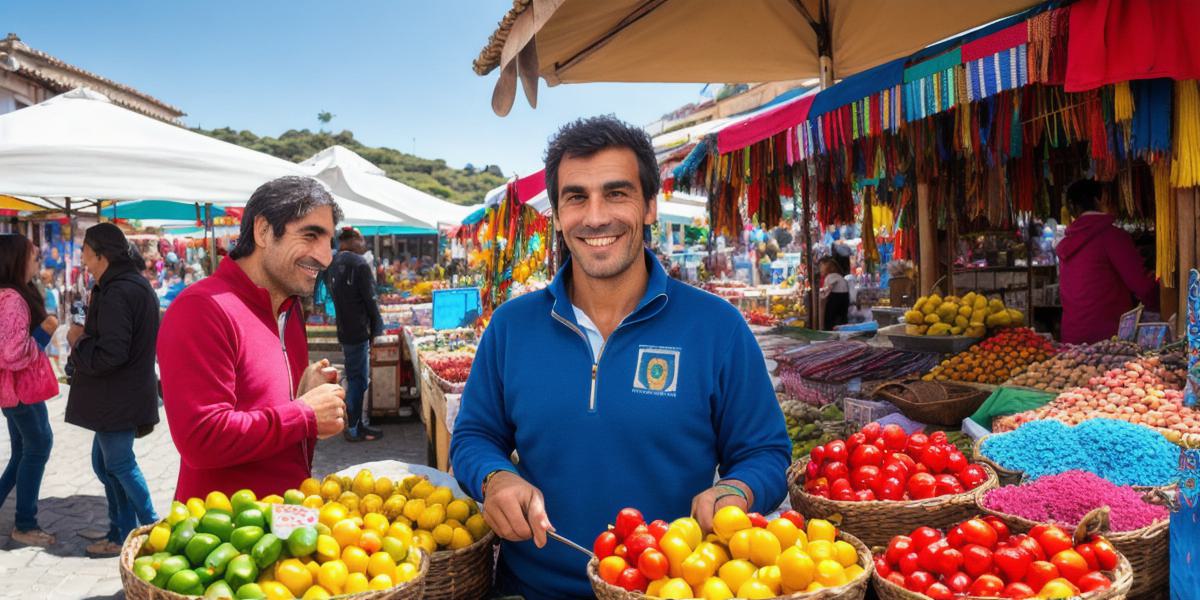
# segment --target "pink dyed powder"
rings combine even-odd
[[[1130,487],[1116,485],[1090,472],[1072,470],[1060,474],[1045,476],[1024,485],[1000,487],[985,494],[983,503],[988,508],[1039,522],[1053,522],[1075,526],[1092,510],[1107,505],[1110,509],[1111,530],[1119,532],[1139,529],[1169,517],[1167,508],[1144,502],[1141,494]]]

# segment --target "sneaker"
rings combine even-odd
[[[366,440],[371,441],[377,440],[383,437],[383,431],[377,428],[373,428],[366,425],[360,425],[359,432],[361,436],[365,437]]]
[[[10,537],[15,541],[26,546],[47,547],[54,545],[57,539],[51,534],[41,529],[34,529],[23,531],[14,529]]]
[[[87,556],[93,558],[102,558],[116,556],[120,554],[121,550],[121,546],[106,539],[87,546],[86,551]]]

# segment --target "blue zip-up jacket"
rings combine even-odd
[[[450,452],[454,472],[465,490],[479,500],[484,476],[495,470],[512,470],[543,492],[548,518],[559,533],[587,547],[624,506],[639,508],[648,520],[688,516],[694,496],[712,486],[716,475],[743,481],[754,491],[754,511],[769,513],[784,499],[791,444],[758,344],[736,308],[720,298],[669,278],[649,252],[645,255],[650,274],[645,297],[609,337],[596,357],[576,320],[564,279],[571,269],[569,260],[549,288],[509,301],[497,309],[479,344],[452,436]],[[586,575],[586,556],[553,541],[540,550],[531,542],[501,544],[499,584],[531,600],[593,597]],[[519,465],[508,459],[516,449]]]

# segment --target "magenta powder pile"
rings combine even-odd
[[[1106,504],[1110,509],[1110,523],[1112,531],[1121,532],[1139,529],[1169,517],[1166,507],[1146,503],[1141,494],[1130,487],[1116,485],[1089,472],[1071,470],[1060,474],[1044,476],[1032,482],[1017,486],[1007,486],[990,491],[985,495],[983,503],[989,509],[1021,517],[1036,522],[1052,522],[1073,526],[1078,525],[1086,514]]]

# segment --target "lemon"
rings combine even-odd
[[[397,565],[393,578],[396,584],[402,583],[410,581],[419,574],[419,568],[409,563],[405,562]]]
[[[418,528],[431,532],[439,525],[443,524],[445,517],[445,510],[443,505],[435,504],[426,507],[419,516],[417,520]]]
[[[152,553],[163,551],[166,547],[172,532],[170,526],[165,523],[160,523],[151,530],[146,543],[148,550]]]
[[[420,498],[412,499],[405,503],[402,513],[403,516],[411,521],[416,522],[422,515],[426,508],[425,500]]]
[[[458,528],[454,528],[451,540],[449,546],[451,550],[456,550],[470,546],[474,541],[471,535],[466,529],[460,527]]]
[[[233,508],[230,500],[228,496],[222,492],[218,491],[212,491],[206,497],[204,503],[205,508],[208,510],[216,509],[225,511],[233,514]]]
[[[374,492],[375,486],[375,480],[370,470],[366,469],[362,469],[354,476],[352,484],[352,490],[361,497]]]
[[[331,535],[338,543],[342,547],[357,545],[362,534],[362,529],[351,519],[345,519],[335,523],[331,529]]]
[[[392,495],[386,500],[381,508],[380,512],[390,520],[394,520],[399,516],[401,516],[404,505],[407,500],[405,496],[401,495]]]
[[[369,591],[369,582],[366,576],[360,572],[352,572],[347,576],[343,590],[344,594],[354,594]]]
[[[278,581],[268,581],[260,583],[260,588],[263,592],[266,600],[292,600],[295,596],[284,584]]]
[[[316,495],[307,496],[302,502],[301,505],[310,508],[318,509],[322,508],[325,503],[324,499],[320,496]]]
[[[744,583],[737,591],[737,597],[753,600],[774,598],[776,595],[769,586],[760,581],[752,579]]]
[[[413,531],[409,525],[398,521],[392,523],[389,527],[386,536],[398,539],[406,546],[411,544],[413,537]]]
[[[390,574],[380,574],[371,579],[369,583],[369,589],[379,591],[386,590],[394,586],[392,578]]]
[[[471,535],[473,540],[477,541],[483,538],[490,532],[490,528],[481,514],[474,514],[464,523],[467,530]]]
[[[436,552],[437,546],[435,539],[433,537],[431,532],[424,530],[416,530],[414,534],[413,546],[421,549],[430,554]]]
[[[321,491],[321,483],[311,477],[309,477],[302,481],[298,489],[306,496],[313,495],[320,495]]]
[[[307,590],[303,595],[301,600],[324,600],[332,598],[332,594],[320,585],[314,585]]]
[[[321,565],[318,577],[318,583],[332,594],[337,595],[342,594],[346,580],[349,574],[347,567],[341,560],[332,560]]]
[[[305,565],[295,558],[283,560],[276,565],[275,574],[277,581],[283,585],[295,596],[300,596],[312,585],[313,575]]]
[[[741,585],[747,581],[753,578],[756,569],[753,564],[748,561],[740,559],[735,559],[727,562],[721,566],[718,573],[720,578],[726,582],[731,589],[740,589]]]
[[[376,512],[369,512],[364,514],[363,519],[363,525],[364,529],[372,530],[378,533],[382,536],[388,531],[389,523],[386,517]]]
[[[785,550],[779,557],[776,565],[780,568],[781,580],[784,591],[788,593],[803,591],[810,585],[814,578],[816,566],[811,557],[797,547],[794,546]]]
[[[739,531],[750,528],[752,526],[749,518],[741,508],[734,506],[726,506],[717,511],[713,517],[712,526],[714,533],[720,537],[723,542],[727,542]]]
[[[848,542],[840,540],[834,543],[835,558],[845,569],[854,565],[858,562],[858,556],[856,548]]]
[[[386,552],[376,552],[370,556],[367,564],[366,571],[369,576],[374,577],[381,575],[390,575],[395,572],[396,564],[393,558]]]
[[[811,541],[808,545],[807,552],[814,561],[818,563],[824,560],[834,560],[836,557],[836,551],[833,544],[824,540]]]
[[[380,477],[375,480],[374,493],[382,498],[387,498],[394,492],[394,484],[388,477]]]
[[[317,545],[315,555],[318,562],[323,563],[339,559],[341,552],[341,547],[335,538],[329,535],[323,535],[319,534],[317,540]]]
[[[328,478],[321,484],[320,491],[320,496],[327,501],[332,501],[339,497],[342,493],[343,489],[339,481],[334,478]]]
[[[360,548],[355,546],[348,546],[343,551],[341,555],[341,560],[345,563],[348,570],[352,573],[367,573],[370,557],[367,552]]]
[[[833,587],[843,585],[846,581],[845,571],[841,564],[834,560],[822,560],[817,563],[816,577],[816,581],[826,587]]]
[[[452,519],[464,523],[470,518],[470,509],[468,504],[461,500],[455,500],[446,505],[446,515],[448,519]]]
[[[360,509],[363,514],[374,513],[381,513],[384,501],[381,497],[373,493],[370,493],[362,497],[360,504]]]
[[[801,532],[792,521],[784,518],[778,518],[768,523],[767,530],[776,536],[783,548],[794,546]]]
[[[439,547],[444,547],[448,546],[453,536],[453,528],[443,523],[436,526],[432,529],[432,537]]]
[[[204,515],[207,509],[204,501],[198,498],[189,498],[186,503],[186,507],[188,510],[191,517],[200,518]]]
[[[837,534],[837,530],[835,526],[827,520],[821,519],[812,519],[808,522],[807,529],[807,538],[809,542],[821,540],[831,542],[835,541]]]
[[[775,535],[765,529],[755,527],[751,532],[750,541],[749,560],[760,567],[775,565],[782,548],[779,540]]]
[[[422,480],[414,484],[409,494],[410,497],[424,500],[430,496],[436,489],[428,480]]]
[[[178,501],[173,501],[170,506],[169,512],[166,518],[166,523],[172,527],[178,523],[188,518],[191,514],[186,505]]]
[[[438,486],[434,490],[426,499],[427,504],[436,505],[446,505],[453,501],[453,493],[448,487],[442,486]]]

